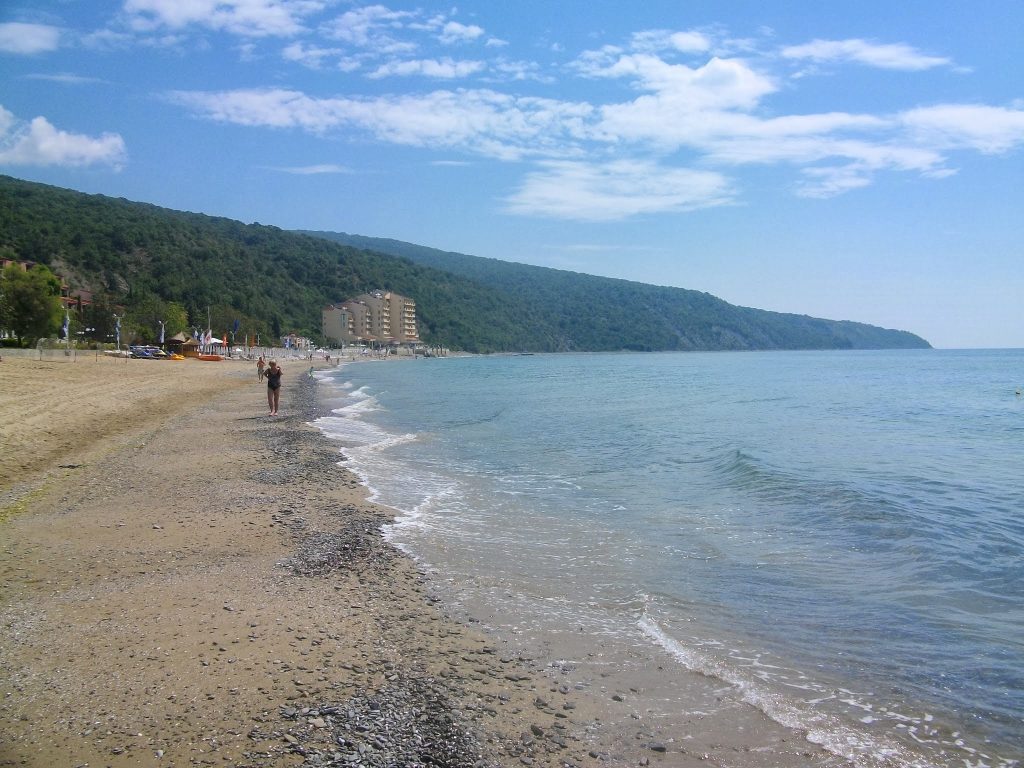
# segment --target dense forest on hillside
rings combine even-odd
[[[407,258],[413,262],[468,278],[479,284],[500,289],[527,311],[551,315],[557,340],[571,348],[598,349],[675,350],[875,348],[928,348],[928,342],[911,333],[847,321],[836,321],[734,306],[707,293],[692,290],[657,286],[447,252],[401,241],[341,233],[304,232],[343,244]]]
[[[526,348],[534,343],[537,328],[522,319],[499,291],[392,256],[375,254],[266,226],[189,213],[98,195],[89,195],[0,176],[0,253],[1,257],[45,263],[75,290],[89,290],[106,306],[134,307],[155,298],[180,303],[188,312],[190,326],[206,328],[208,307],[217,336],[240,320],[240,334],[261,334],[265,339],[293,332],[319,339],[322,307],[377,288],[392,290],[416,299],[421,336],[428,341],[474,351]],[[540,344],[550,349],[550,341],[541,339]]]
[[[868,348],[928,346],[919,336],[867,326],[736,307],[702,292],[646,285],[442,252],[403,243],[327,233],[300,233],[52,187],[0,176],[0,257],[46,264],[74,289],[91,291],[98,306],[144,307],[155,302],[172,302],[186,309],[190,326],[206,328],[208,311],[218,334],[239,320],[241,334],[274,337],[291,331],[319,339],[322,307],[380,287],[415,299],[421,336],[426,342],[476,352],[503,351]]]

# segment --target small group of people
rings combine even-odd
[[[277,416],[279,404],[281,381],[283,375],[283,371],[274,360],[270,360],[268,364],[260,354],[257,364],[258,381],[262,381],[265,377],[267,381],[267,390],[268,404],[270,411],[269,416]]]

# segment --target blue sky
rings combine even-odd
[[[6,0],[0,7],[0,173],[55,185],[286,228],[323,229],[394,238],[463,253],[706,291],[736,304],[912,330],[940,347],[1024,347],[1024,4],[1018,0],[955,2],[723,2],[648,0],[644,2],[467,2],[456,5],[299,0]]]

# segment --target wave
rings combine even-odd
[[[511,627],[536,608],[539,623],[565,624],[579,612],[596,618],[578,623],[595,636],[604,616],[634,644],[665,649],[684,667],[734,687],[740,699],[857,766],[896,768],[930,765],[1009,766],[970,748],[1019,744],[1019,643],[1019,591],[1024,533],[1015,451],[943,451],[942,446],[964,436],[954,429],[942,431],[911,413],[907,425],[855,400],[848,420],[807,417],[797,409],[682,409],[672,399],[644,398],[639,411],[622,407],[636,396],[619,378],[592,382],[563,375],[564,386],[535,399],[513,379],[469,387],[461,378],[419,381],[405,390],[412,367],[392,368],[374,391],[392,412],[378,418],[381,403],[368,388],[341,382],[338,409],[317,425],[338,439],[375,500],[400,511],[386,531],[394,544],[437,560],[441,579],[481,593],[483,606],[505,606]],[[624,588],[658,595],[650,609],[608,599]],[[552,604],[553,584],[580,599],[578,604]],[[699,624],[726,643],[690,639]],[[595,405],[568,413],[557,404],[581,400]],[[599,391],[623,392],[622,399],[589,394]],[[373,425],[406,421],[405,430]],[[693,624],[675,623],[678,615],[691,617]],[[443,480],[457,485],[447,498]],[[665,414],[692,414],[674,422]],[[547,542],[569,542],[563,550]]]
[[[636,623],[642,634],[662,648],[688,670],[725,683],[737,691],[742,701],[758,709],[774,721],[803,735],[808,741],[821,747],[830,753],[849,761],[854,765],[875,768],[933,768],[933,763],[922,756],[913,754],[901,744],[854,728],[835,717],[807,706],[799,706],[796,701],[774,691],[753,675],[673,638],[647,611]],[[848,697],[846,703],[870,712],[871,706],[852,698],[849,691],[842,693]],[[819,697],[809,701],[835,698],[836,694],[822,691],[811,694]],[[811,688],[804,679],[802,685]]]

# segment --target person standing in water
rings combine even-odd
[[[283,373],[282,369],[277,365],[276,361],[271,360],[266,371],[268,403],[270,410],[270,416],[274,416],[278,415],[279,398],[280,394],[281,380]]]

